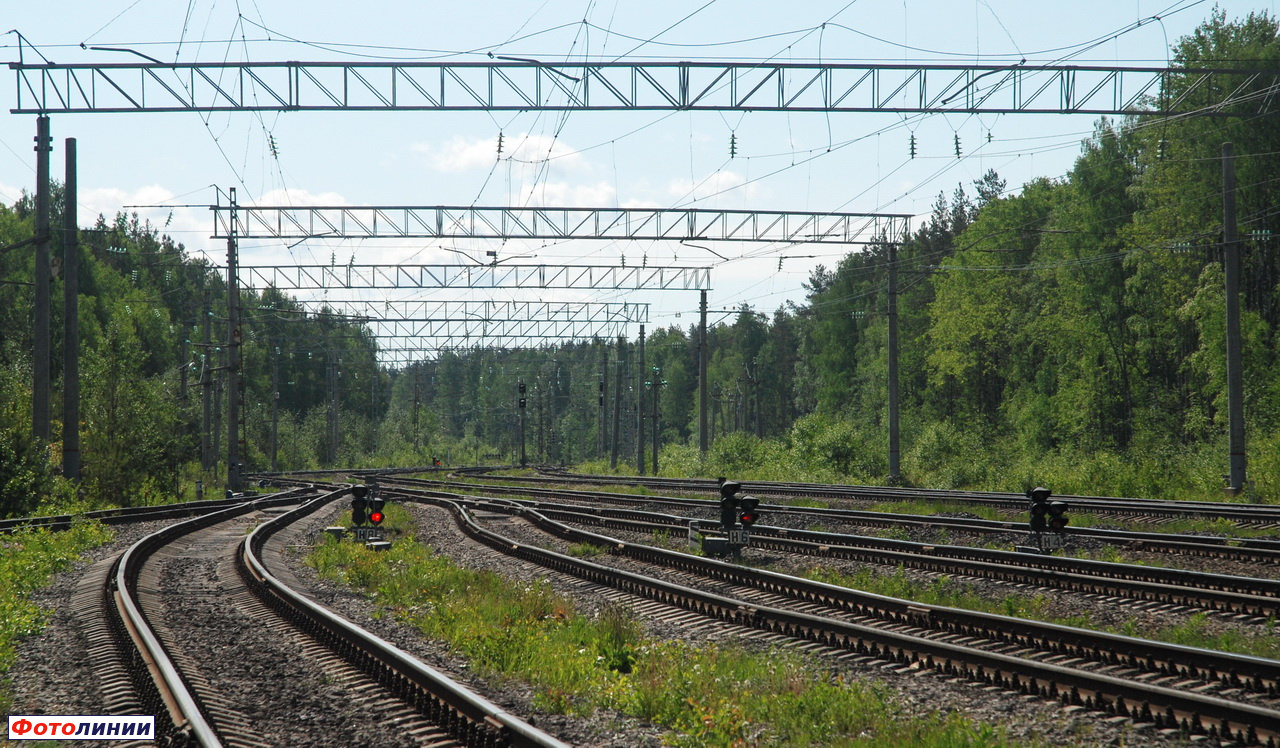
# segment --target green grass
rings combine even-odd
[[[110,541],[115,536],[109,528],[96,521],[75,521],[70,530],[59,532],[40,530],[20,531],[0,537],[0,675],[6,674],[16,661],[18,648],[22,640],[37,633],[42,629],[48,612],[30,600],[32,593],[47,584],[53,575],[68,568],[83,551]],[[9,711],[11,697],[5,684],[0,683],[0,711]]]
[[[572,545],[568,550],[568,555],[580,558],[588,558],[607,554],[609,549],[603,546],[587,542]]]
[[[1048,614],[1051,599],[1048,594],[1027,595],[1015,594],[996,599],[979,594],[974,586],[942,576],[926,581],[915,580],[900,567],[890,574],[878,574],[866,568],[850,575],[819,567],[810,570],[805,576],[816,581],[921,603],[1003,615],[1125,635],[1157,641],[1280,660],[1280,640],[1275,637],[1275,621],[1268,622],[1264,630],[1254,632],[1239,628],[1213,628],[1207,613],[1196,613],[1180,624],[1151,629],[1132,619],[1119,627],[1101,626],[1087,616],[1053,617]]]
[[[357,544],[327,539],[307,560],[323,577],[355,586],[376,599],[381,610],[417,628],[424,636],[445,642],[484,676],[528,683],[534,690],[536,707],[556,713],[585,714],[604,707],[668,727],[667,743],[682,746],[1013,746],[996,727],[976,724],[959,714],[907,714],[899,711],[897,696],[882,685],[843,681],[810,656],[787,650],[755,652],[730,644],[693,644],[647,638],[629,610],[614,605],[593,616],[580,613],[544,581],[510,582],[492,573],[462,568],[405,536],[386,552],[374,553]]]

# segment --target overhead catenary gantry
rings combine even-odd
[[[281,318],[285,320],[321,317],[365,325],[359,338],[377,340],[379,358],[384,364],[403,363],[405,356],[385,356],[389,351],[436,350],[534,348],[595,339],[610,339],[627,335],[629,324],[646,324],[649,319],[649,304],[622,302],[533,301],[505,300],[383,300],[326,298],[322,300],[295,300],[296,309],[280,310],[269,304],[248,308],[246,317],[253,319]],[[421,349],[422,341],[430,341],[430,347]]]
[[[361,322],[383,321],[414,322],[441,322],[466,319],[493,322],[519,321],[628,323],[646,323],[649,319],[649,304],[632,302],[538,301],[502,300],[389,300],[347,299],[329,297],[321,300],[296,299],[297,313],[312,315],[336,315],[344,319]],[[260,305],[254,311],[276,315],[282,312],[270,305]]]
[[[234,217],[236,234],[240,239],[305,239],[309,238],[386,239],[444,238],[560,241],[576,239],[631,241],[726,241],[834,244],[850,245],[904,241],[909,233],[910,214],[799,211],[724,210],[692,208],[508,207],[442,206],[232,206],[210,206],[214,217],[214,238],[225,239],[231,235]]]
[[[281,111],[459,111],[636,110],[945,113],[995,113],[1209,115],[1269,114],[1280,83],[1280,70],[1015,64],[1001,65],[732,62],[543,62],[531,59],[478,62],[247,62],[30,64],[10,63],[17,82],[17,113]]]
[[[379,320],[364,338],[379,340],[379,353],[385,340],[390,347],[404,347],[405,340],[424,339],[439,341],[441,345],[458,345],[457,341],[488,343],[500,347],[519,347],[514,341],[536,341],[533,347],[556,342],[573,342],[597,338],[611,339],[628,332],[628,322],[620,320],[610,321],[486,320],[455,319],[435,321],[407,321]]]
[[[238,266],[237,272],[242,288],[287,290],[380,289],[485,289],[508,288],[630,290],[696,290],[709,288],[710,267],[629,267],[573,265],[508,265],[486,266],[442,265],[348,265]]]

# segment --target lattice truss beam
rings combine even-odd
[[[424,341],[431,341],[433,345],[454,346],[476,344],[515,348],[521,347],[516,341],[534,341],[534,347],[556,342],[589,340],[596,337],[613,339],[628,332],[627,323],[618,321],[608,322],[558,322],[519,320],[488,322],[468,320],[453,320],[436,322],[415,322],[379,321],[372,327],[369,337],[377,339],[379,347],[402,348],[420,344]]]
[[[838,244],[867,244],[885,240],[900,243],[908,239],[910,215],[781,211],[724,210],[681,208],[530,208],[442,206],[320,206],[298,207],[276,206],[210,206],[214,216],[214,238],[224,239],[233,233],[242,239],[348,238],[352,239],[415,238],[476,238],[546,240],[590,239],[595,240],[685,240]]]
[[[452,353],[463,355],[481,352],[516,352],[541,348],[553,348],[555,344],[542,340],[537,341],[516,341],[526,343],[520,346],[494,345],[475,341],[453,345],[413,343],[405,347],[378,347],[378,359],[382,364],[394,367],[404,366],[417,362],[436,358],[445,353]],[[325,360],[333,357],[341,360],[352,355],[350,350],[333,349],[312,351],[313,360]]]
[[[629,302],[518,301],[512,300],[392,300],[324,299],[320,300],[297,300],[302,312],[318,315],[335,314],[352,321],[365,322],[381,321],[392,322],[443,322],[455,320],[472,320],[484,322],[510,322],[514,321],[560,323],[648,323],[650,304]],[[261,307],[258,311],[272,313],[269,307]]]
[[[16,76],[18,113],[225,111],[386,110],[524,111],[547,110],[660,110],[985,113],[1033,113],[1215,115],[1244,103],[1248,106],[1231,114],[1272,114],[1280,71],[1053,65],[1036,66],[849,64],[740,62],[590,62],[559,65],[531,61],[386,63],[292,62],[212,63],[9,64]]]
[[[276,266],[239,266],[238,277],[242,288],[263,290],[269,288],[294,291],[348,289],[483,289],[506,288],[620,290],[710,290],[710,267],[666,267],[632,268],[612,266],[550,265],[351,265],[336,266],[300,265]]]

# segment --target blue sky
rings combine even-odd
[[[932,116],[910,120],[892,114],[662,113],[335,113],[66,115],[53,117],[53,174],[62,175],[62,139],[78,138],[81,217],[113,213],[127,205],[208,205],[219,188],[237,187],[241,203],[664,206],[773,210],[927,213],[935,198],[994,169],[1014,188],[1033,178],[1063,176],[1094,124],[1086,115]],[[802,2],[563,0],[452,3],[176,0],[10,3],[3,22],[55,63],[120,62],[137,58],[80,46],[128,47],[164,61],[424,59],[481,60],[489,53],[543,59],[856,61],[978,63],[1166,64],[1169,45],[1203,21],[1214,9],[1212,2],[1150,0],[873,0]],[[837,264],[840,253],[818,247],[717,246],[728,261],[683,245],[586,243],[543,246],[363,242],[359,244],[312,240],[294,247],[269,242],[245,243],[245,264],[457,262],[460,254],[538,255],[522,262],[585,264],[712,264],[712,308],[750,304],[765,313],[803,297],[802,285],[816,263]],[[34,183],[34,116],[0,115],[0,200],[11,203]],[[166,207],[138,211],[193,250],[226,261],[206,209]],[[624,294],[561,291],[565,299],[650,301],[655,325],[692,322],[697,293]],[[1257,10],[1275,15],[1277,2],[1232,2],[1219,3],[1231,19]],[[18,60],[17,35],[0,36],[6,61]],[[13,73],[0,84],[5,112],[15,100]],[[918,157],[908,158],[910,135],[917,137]],[[735,136],[739,155],[729,158],[729,136]],[[501,131],[506,148],[499,159],[495,143]]]

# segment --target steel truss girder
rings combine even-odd
[[[415,289],[438,288],[464,289],[529,288],[547,289],[558,288],[609,290],[710,290],[710,267],[647,267],[514,265],[353,265],[331,266],[302,265],[276,266],[239,266],[238,275],[241,288],[263,290],[269,288],[280,290],[369,289]]]
[[[445,353],[467,354],[483,352],[494,352],[511,353],[525,351],[534,348],[553,348],[555,345],[542,341],[537,345],[528,345],[520,347],[508,347],[504,345],[492,345],[479,340],[465,343],[444,344],[426,343],[407,343],[400,347],[379,347],[376,352],[379,363],[405,365],[434,358]],[[333,358],[339,361],[348,360],[359,355],[348,349],[313,350],[314,361],[323,361]]]
[[[1280,71],[1053,65],[929,65],[738,62],[581,62],[559,65],[534,61],[353,63],[280,61],[248,63],[161,63],[9,64],[16,74],[17,104],[11,112],[38,114],[93,112],[412,110],[495,111],[580,110],[660,110],[869,112],[1147,114],[1228,114],[1227,109],[1243,102],[1253,106],[1230,114],[1271,113]],[[1166,96],[1175,77],[1184,96]]]
[[[885,240],[900,244],[908,238],[910,215],[670,208],[605,208],[430,206],[236,206],[210,206],[214,216],[214,239],[225,239],[233,233],[240,239],[346,238],[350,239],[469,238],[562,240],[573,239],[608,240],[679,240],[851,244],[868,244]]]
[[[332,313],[361,321],[442,322],[459,320],[553,322],[610,322],[647,323],[649,319],[649,304],[628,302],[524,301],[502,300],[442,300],[395,300],[326,299],[322,300],[295,300],[306,313]]]
[[[381,340],[416,340],[425,338],[450,340],[501,339],[513,338],[530,339],[589,339],[593,337],[614,338],[627,333],[627,321],[571,321],[515,320],[488,321],[478,320],[412,321],[376,320],[369,323],[369,337]]]

